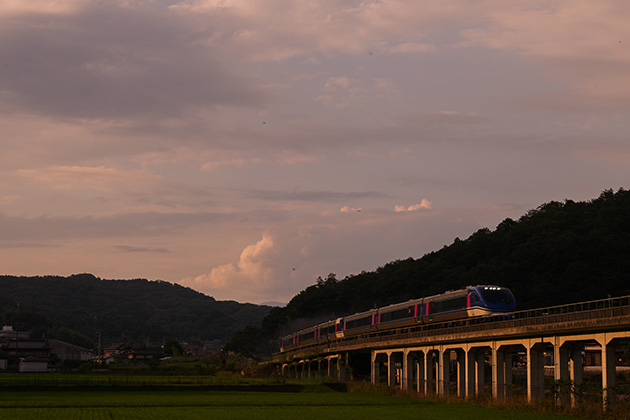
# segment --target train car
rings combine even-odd
[[[468,317],[468,294],[469,288],[459,290],[451,291],[438,295],[424,298],[424,312],[422,318],[422,323],[444,322]]]
[[[330,340],[337,338],[338,334],[336,331],[338,320],[333,321],[329,321],[284,336],[280,340],[280,352],[282,352],[310,344],[319,343],[324,343]]]
[[[313,342],[319,343],[372,331],[379,331],[429,323],[445,322],[469,318],[486,317],[507,313],[514,310],[516,306],[515,298],[509,289],[493,285],[478,285],[450,291],[441,294],[407,301],[380,308],[358,313],[342,318],[338,318],[298,332],[282,339],[281,351],[297,347]]]
[[[335,327],[337,321],[328,321],[318,325],[319,330],[318,333],[318,343],[324,343],[336,338]]]
[[[306,345],[315,343],[317,339],[318,331],[318,326],[314,326],[303,330],[297,333],[297,345]]]
[[[377,329],[380,330],[403,327],[416,324],[422,322],[423,304],[423,298],[415,299],[404,302],[391,305],[379,309],[376,321]]]
[[[424,298],[424,311],[422,319],[423,323],[443,322],[466,318],[494,315],[515,310],[516,303],[513,295],[509,289],[498,286],[490,285],[480,285],[476,286],[470,286],[460,290],[450,291],[442,294]]]
[[[376,308],[368,311],[354,314],[344,318],[344,324],[343,328],[344,332],[344,336],[349,336],[371,331],[376,329],[375,324],[376,326],[378,310]]]
[[[282,352],[290,350],[296,347],[297,347],[296,339],[296,335],[295,334],[291,334],[285,336],[280,339],[281,343],[280,352]]]
[[[316,342],[317,327],[310,327],[305,329],[285,336],[281,338],[281,352],[293,349],[307,344]]]

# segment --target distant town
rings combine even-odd
[[[216,341],[208,342],[203,345],[183,343],[170,341],[159,347],[133,346],[127,343],[109,343],[99,348],[95,351],[70,343],[55,339],[45,338],[33,338],[29,332],[15,330],[12,326],[4,325],[0,333],[0,372],[46,372],[69,368],[75,368],[83,364],[87,364],[91,367],[105,366],[114,363],[148,364],[175,356],[184,355],[199,357],[220,351],[220,342]]]

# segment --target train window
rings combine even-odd
[[[368,316],[364,317],[350,321],[347,321],[346,326],[346,330],[348,330],[370,325],[372,324],[372,316],[371,314]]]
[[[431,302],[429,306],[429,314],[452,311],[458,309],[466,308],[467,302],[466,296],[465,296],[455,298]]]
[[[381,313],[380,321],[381,323],[386,322],[403,319],[413,317],[414,315],[414,305],[406,308],[397,310],[396,311],[386,312]]]
[[[441,312],[441,302],[432,301],[430,302],[431,303],[427,302],[428,308],[428,313],[426,314],[430,315],[434,314],[438,312]]]
[[[514,301],[511,293],[508,289],[495,288],[491,289],[483,289],[482,294],[484,298],[487,303],[497,303],[510,304]]]
[[[475,291],[474,291],[470,294],[471,298],[471,302],[474,304],[479,304],[480,302],[480,298],[477,292]]]

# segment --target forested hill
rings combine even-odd
[[[494,230],[482,229],[463,240],[457,239],[450,245],[417,259],[409,259],[392,262],[374,271],[351,276],[339,281],[332,274],[296,295],[285,308],[274,308],[263,322],[266,331],[276,335],[301,326],[297,319],[331,318],[379,306],[443,292],[447,290],[478,284],[496,284],[510,288],[516,297],[518,309],[522,309],[604,298],[608,296],[630,295],[630,192],[622,189],[617,192],[606,190],[597,198],[587,202],[552,201],[528,212],[518,220],[506,219]]]
[[[182,286],[163,281],[131,280],[102,280],[90,274],[83,274],[66,277],[49,276],[43,277],[26,277],[0,276],[0,312],[2,325],[13,325],[15,329],[30,331],[38,338],[43,334],[50,338],[57,338],[88,347],[95,343],[97,331],[102,331],[104,345],[114,342],[161,344],[163,340],[176,339],[182,341],[225,340],[248,325],[260,325],[261,321],[269,311],[269,307],[250,304],[242,304],[232,301],[217,301],[213,298]]]

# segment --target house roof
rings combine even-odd
[[[5,349],[10,350],[15,350],[19,349],[24,350],[30,349],[31,350],[44,350],[49,348],[47,342],[44,340],[11,340],[5,347]]]
[[[114,343],[104,348],[106,349],[103,350],[113,351],[119,350],[126,350],[131,349],[131,346],[126,343]]]
[[[49,359],[48,358],[28,357],[22,357],[24,358],[20,358],[20,363],[48,363],[49,361]]]
[[[91,350],[69,343],[54,339],[47,339],[46,341],[53,347],[63,347],[72,348],[73,350],[85,352],[91,352]]]

